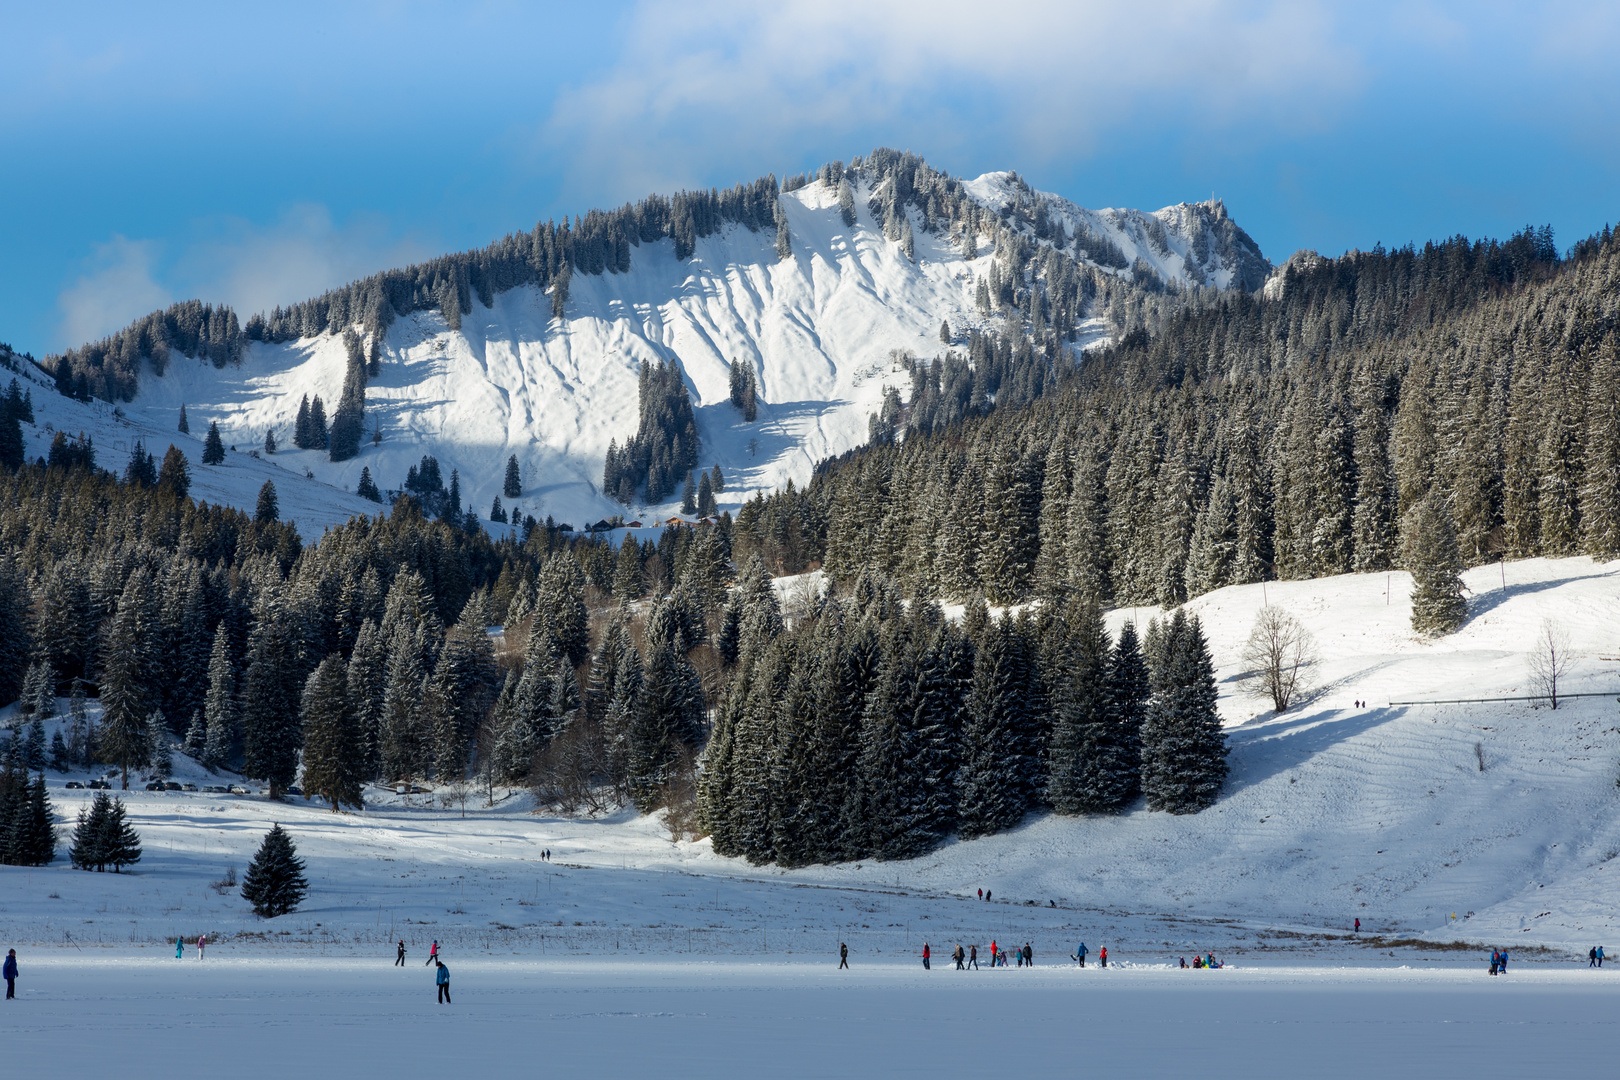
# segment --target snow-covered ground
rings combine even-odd
[[[920,860],[778,870],[715,857],[706,842],[671,842],[656,818],[567,819],[533,812],[526,794],[497,791],[495,807],[368,791],[366,811],[336,815],[309,801],[136,790],[125,795],[146,852],[132,874],[85,874],[66,867],[0,868],[0,940],[20,947],[24,972],[5,1053],[29,1076],[74,1054],[91,1061],[139,1050],[184,1073],[227,1059],[251,1076],[286,1071],[297,1053],[372,1073],[405,1065],[578,1065],[617,1075],[657,1064],[668,1073],[903,1074],[963,1064],[1054,1073],[1099,1064],[1149,1074],[1435,1075],[1587,1075],[1613,1059],[1599,1024],[1614,1015],[1619,975],[1585,968],[1590,946],[1620,949],[1620,729],[1614,696],[1569,699],[1555,711],[1524,702],[1391,707],[1390,700],[1527,695],[1525,650],[1544,617],[1559,620],[1582,655],[1566,684],[1571,691],[1614,691],[1620,566],[1571,557],[1472,570],[1473,616],[1459,633],[1432,643],[1410,634],[1404,574],[1227,588],[1194,602],[1215,647],[1233,774],[1218,806],[1184,818],[1136,810],[1114,819],[1031,818],[1017,831],[945,846]],[[1282,604],[1313,628],[1324,656],[1319,693],[1278,718],[1237,692],[1237,652],[1258,606]],[[229,867],[241,872],[266,829],[281,821],[307,860],[312,891],[297,913],[257,920],[234,890],[210,887]],[[1038,968],[957,975],[941,958],[956,944],[991,943],[1033,946]],[[454,972],[455,1007],[437,1007],[422,961],[438,939]],[[1111,950],[1110,972],[1075,970],[1065,958],[1078,942]],[[88,795],[51,776],[52,799],[69,821]],[[173,938],[213,940],[206,962],[173,960]],[[1517,958],[1506,980],[1484,974],[1488,949],[1506,946]],[[1210,951],[1230,962],[1223,971],[1182,971],[1165,966]],[[219,782],[182,757],[177,780]],[[853,972],[832,970],[838,941],[851,945]],[[405,971],[389,967],[396,940],[411,950]],[[916,956],[927,940],[937,969],[925,975]]]
[[[488,308],[476,301],[454,332],[436,311],[397,319],[386,335],[381,375],[367,387],[367,431],[379,425],[383,443],[364,442],[359,457],[334,465],[323,452],[295,450],[290,436],[301,397],[320,394],[330,416],[340,395],[347,359],[341,335],[327,335],[279,345],[251,344],[240,366],[221,369],[176,355],[162,377],[145,372],[128,416],[170,433],[183,404],[199,436],[211,420],[245,453],[274,429],[282,448],[273,464],[352,492],[364,466],[383,488],[401,488],[408,468],[429,453],[460,474],[464,497],[483,516],[501,487],[507,457],[516,454],[523,472],[522,510],[580,526],[625,509],[598,492],[608,442],[635,434],[638,418],[637,372],[644,362],[679,358],[686,372],[702,441],[700,466],[720,465],[728,483],[719,503],[733,510],[756,491],[807,481],[816,462],[863,443],[886,386],[909,389],[909,376],[892,361],[895,350],[930,358],[943,350],[939,325],[946,320],[960,349],[970,329],[1000,324],[976,311],[973,294],[993,258],[988,243],[969,261],[950,237],[924,231],[914,209],[915,261],[872,220],[864,184],[857,193],[858,224],[845,227],[834,190],[816,183],[781,196],[792,234],[792,256],[779,261],[773,231],[733,226],[697,242],[693,258],[678,262],[670,240],[639,246],[628,274],[574,275],[565,319],[552,318],[550,297],[529,286],[500,294]],[[1147,214],[1131,210],[1090,211],[1048,194],[1052,220],[1106,237],[1132,262],[1140,259],[1164,280],[1232,285],[1239,255],[1251,277],[1259,253],[1223,253],[1208,240],[1224,208],[1186,204]],[[747,425],[728,400],[730,363],[748,363],[760,376],[761,402],[757,421]],[[971,195],[995,210],[1013,201],[1019,190],[1009,173],[991,173],[968,184]],[[1093,318],[1082,329],[1081,348],[1107,339],[1108,328]],[[676,504],[631,509],[631,514],[667,516]],[[109,446],[103,462],[122,467]]]
[[[1039,955],[1072,948],[1074,933],[1099,933],[1144,962],[1192,950],[1257,955],[1298,948],[1359,957],[1373,947],[1345,936],[1354,918],[1384,937],[1544,947],[1564,956],[1601,943],[1619,949],[1620,857],[1620,728],[1614,696],[1569,698],[1555,711],[1527,702],[1390,707],[1389,700],[1526,695],[1526,647],[1544,617],[1559,619],[1582,656],[1565,684],[1568,691],[1614,691],[1620,565],[1573,558],[1507,564],[1469,572],[1475,614],[1459,633],[1432,643],[1410,634],[1402,573],[1229,588],[1194,601],[1216,650],[1233,774],[1219,803],[1206,813],[1181,817],[1136,810],[1118,817],[1070,819],[1038,814],[1010,833],[946,845],[920,860],[778,870],[715,857],[706,841],[672,843],[656,818],[567,819],[531,812],[526,793],[502,793],[492,809],[475,793],[464,810],[370,790],[365,813],[333,815],[316,803],[193,793],[128,793],[131,814],[147,850],[134,875],[74,873],[64,859],[43,870],[0,869],[0,933],[14,940],[128,945],[207,930],[227,937],[265,931],[330,948],[371,950],[387,940],[453,936],[492,949],[602,951],[721,954],[824,952],[831,937],[856,934],[870,952],[901,953],[932,927],[986,943],[993,934],[1036,940]],[[1296,613],[1314,629],[1324,656],[1321,691],[1280,718],[1239,694],[1237,651],[1258,606],[1267,599]],[[208,888],[231,865],[241,870],[272,820],[288,826],[311,865],[312,894],[300,913],[274,924],[257,923],[237,896]],[[70,821],[88,795],[51,777],[58,812]],[[177,780],[215,780],[181,757]],[[969,898],[991,888],[993,905]]]

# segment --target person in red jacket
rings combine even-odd
[[[990,952],[992,965],[992,969],[997,966],[998,949],[996,941],[992,940],[990,947]]]
[[[930,959],[931,954],[929,944],[924,941],[922,951],[922,959],[925,970],[931,970]]]
[[[1101,947],[1099,955],[1100,965],[1102,968],[1106,968],[1108,959],[1108,951],[1106,947]]]

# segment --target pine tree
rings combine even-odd
[[[856,210],[853,192],[847,180],[841,178],[838,189],[838,200],[841,218],[846,227],[853,227],[856,223]]]
[[[644,591],[641,549],[632,532],[626,530],[616,560],[612,590],[614,597],[622,602],[639,599]]]
[[[681,512],[689,515],[697,513],[697,490],[692,473],[688,472],[682,491]]]
[[[190,428],[184,403],[180,407],[178,425],[178,432],[189,434]]]
[[[294,613],[276,599],[266,597],[255,613],[258,621],[250,640],[240,693],[243,736],[243,773],[265,781],[273,799],[295,779],[300,743],[299,707],[304,680],[299,669],[299,651],[292,628]]]
[[[279,519],[279,506],[277,493],[273,481],[267,480],[260,489],[258,496],[254,519],[257,524],[264,525],[276,523]]]
[[[205,718],[201,709],[196,709],[193,713],[187,727],[182,746],[182,752],[200,762],[203,758],[206,745],[207,731]]]
[[[88,810],[81,808],[70,845],[70,860],[75,868],[103,872],[110,866],[115,872],[140,860],[142,853],[138,834],[126,821],[124,804],[103,792],[97,792]]]
[[[430,686],[428,701],[434,744],[434,768],[441,782],[452,782],[462,778],[466,769],[470,744],[492,703],[496,690],[497,670],[479,599],[476,595],[468,604],[461,618],[446,636]],[[572,668],[564,665],[563,669],[572,679]]]
[[[502,495],[510,499],[520,498],[522,494],[522,485],[519,467],[515,454],[509,457],[506,467],[502,491]]]
[[[1007,622],[989,625],[977,641],[962,738],[962,763],[958,776],[958,833],[964,840],[1013,828],[1025,815],[1026,803],[1018,786],[1008,782],[1008,771],[1017,769],[1023,762],[1010,759],[1017,744],[1017,735],[1025,726],[1023,688],[1015,685],[1015,666],[1009,654],[1011,630]]]
[[[682,748],[694,749],[702,738],[704,718],[704,699],[696,670],[686,657],[673,600],[662,601],[653,609],[645,628],[646,658],[637,712],[632,719],[629,780],[635,804],[645,813],[656,807],[669,770]]]
[[[239,724],[235,692],[235,676],[227,628],[222,620],[216,627],[208,668],[208,688],[203,711],[205,738],[200,761],[211,770],[217,770],[226,764],[237,736]]]
[[[217,422],[210,422],[209,430],[206,436],[202,459],[204,465],[217,465],[223,463],[225,455],[223,443],[218,430]]]
[[[1596,559],[1607,560],[1620,554],[1620,341],[1612,332],[1598,349],[1587,394],[1587,421],[1584,482],[1581,495],[1582,550]]]
[[[278,446],[273,429],[266,428],[264,444],[264,453],[272,456],[277,452]]]
[[[307,894],[308,883],[304,875],[304,862],[296,856],[296,848],[288,834],[277,822],[266,835],[244,876],[241,895],[251,903],[256,914],[263,918],[274,918],[295,910]]]
[[[310,428],[310,410],[308,394],[302,397],[296,416],[294,430],[294,445],[300,449],[311,449],[314,445]]]
[[[1411,623],[1415,632],[1431,636],[1449,634],[1460,628],[1467,618],[1467,603],[1463,596],[1462,565],[1450,516],[1444,505],[1431,497],[1420,502],[1403,519],[1403,561],[1413,578]]]
[[[356,494],[370,501],[379,503],[383,500],[381,494],[369,470],[369,466],[364,466],[356,488]]]
[[[156,779],[166,779],[172,775],[173,768],[172,757],[172,739],[165,719],[161,709],[156,709],[147,717],[147,767],[151,776]]]
[[[1049,751],[1047,801],[1059,814],[1110,813],[1123,809],[1131,794],[1132,757],[1123,730],[1112,714],[1108,676],[1110,647],[1100,608],[1091,604],[1075,605],[1060,622],[1056,670],[1048,681],[1054,718]]]
[[[157,695],[152,680],[156,676],[154,647],[158,638],[159,626],[150,573],[142,566],[132,572],[121,594],[103,646],[104,666],[100,696],[103,712],[98,751],[102,759],[121,768],[123,789],[127,790],[129,771],[147,764],[150,746],[147,734],[147,719]]]
[[[364,777],[365,745],[349,692],[347,670],[340,656],[326,657],[306,681],[302,697],[301,710],[304,739],[302,785],[305,796],[318,795],[325,799],[335,814],[346,804],[362,810],[361,785]]]
[[[183,454],[178,448],[171,444],[167,450],[156,478],[156,484],[159,489],[168,493],[178,500],[183,500],[188,496],[191,479],[189,467]]]
[[[1213,664],[1199,622],[1178,609],[1163,632],[1162,661],[1152,672],[1154,692],[1142,733],[1142,783],[1149,809],[1180,814],[1197,812],[1215,803],[1228,771],[1226,741],[1216,707],[1217,693]]]
[[[315,395],[310,405],[308,427],[309,449],[326,450],[329,445],[329,434],[324,404],[319,395]]]

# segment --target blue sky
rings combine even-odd
[[[756,3],[518,3],[32,4],[0,0],[9,52],[0,85],[0,340],[40,355],[116,329],[142,313],[187,296],[232,303],[245,315],[414,258],[475,246],[533,222],[684,186],[728,185],[774,171],[778,176],[887,145],[912,150],[957,176],[1007,167],[1084,205],[1152,207],[1217,195],[1276,262],[1302,246],[1328,253],[1463,234],[1504,235],[1528,223],[1552,223],[1563,246],[1620,218],[1620,6],[1612,3],[1231,3],[1214,0],[902,2],[823,0],[776,9]]]

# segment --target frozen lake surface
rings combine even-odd
[[[390,960],[287,953],[177,960],[152,949],[121,953],[56,949],[23,954],[19,998],[0,1011],[8,1076],[86,1075],[90,1069],[134,1076],[409,1075],[778,1076],[1073,1075],[1100,1069],[1126,1076],[1587,1077],[1613,1075],[1612,1021],[1620,1004],[1620,973],[1530,964],[1493,980],[1476,964],[1436,967],[1229,967],[1215,972],[1138,966],[1078,971],[1071,965],[960,972],[883,962],[839,972],[829,963],[448,957],[455,1004],[438,1006],[423,952],[413,952],[402,970]]]

